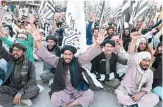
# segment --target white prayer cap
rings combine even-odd
[[[44,30],[43,29],[39,29],[40,32],[43,33],[44,33]]]
[[[136,43],[136,47],[138,48],[140,43],[145,43],[146,44],[147,43],[147,39],[144,37],[142,37],[138,39]]]
[[[22,31],[23,32],[19,32],[18,36],[17,34],[18,38],[22,38],[27,39],[27,35]]]
[[[143,51],[144,52],[139,52],[137,56],[137,61],[139,65],[142,60],[143,62],[143,59],[151,60],[151,54],[149,52]]]

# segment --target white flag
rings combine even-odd
[[[64,46],[65,45],[70,45],[76,47],[78,50],[77,54],[84,52],[86,49],[86,32],[85,23],[84,8],[84,4],[83,0],[68,0],[66,14],[66,23],[68,26],[69,27],[65,29],[66,35],[66,37],[65,35],[63,41],[62,45]]]
[[[2,5],[0,5],[0,18],[2,19],[4,14],[4,10]]]

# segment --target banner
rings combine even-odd
[[[70,45],[76,47],[78,50],[77,54],[84,52],[86,49],[86,30],[85,26],[86,27],[84,11],[84,4],[83,0],[68,0],[66,14],[66,25],[68,26],[65,30],[66,35],[64,37],[62,44],[62,46],[66,45]]]

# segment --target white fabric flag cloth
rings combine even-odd
[[[84,4],[83,0],[68,0],[66,14],[66,23],[68,27],[68,28],[65,29],[66,35],[64,37],[62,45],[64,46],[65,45],[70,45],[75,47],[79,50],[78,51],[76,55],[82,53],[86,50],[86,34],[85,21],[84,8]]]
[[[4,14],[4,10],[2,5],[0,5],[0,19],[2,19]]]

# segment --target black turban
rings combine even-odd
[[[65,50],[70,50],[74,55],[77,51],[77,49],[75,47],[68,45],[66,45],[62,47],[61,52],[63,54]]]
[[[101,43],[101,46],[105,46],[106,43],[108,43],[112,45],[114,48],[115,46],[115,42],[113,40],[107,39]]]
[[[49,40],[54,40],[52,41],[57,42],[57,38],[54,36],[48,36],[46,37],[46,41]]]
[[[26,47],[20,43],[15,43],[12,45],[12,49],[15,47],[24,51],[26,51]]]

